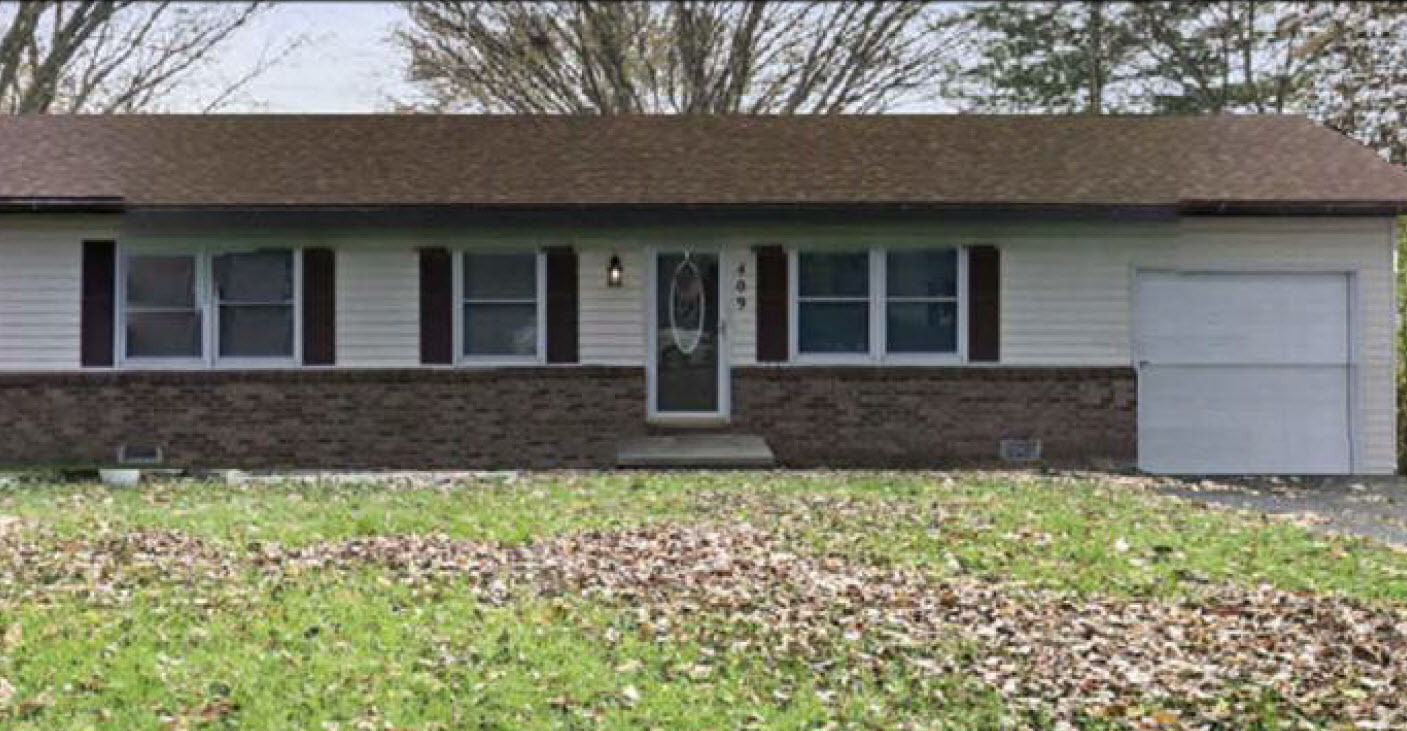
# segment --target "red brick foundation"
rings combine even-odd
[[[484,370],[417,369],[413,370],[37,374],[0,376],[0,463],[109,463],[122,443],[161,445],[168,464],[179,466],[263,468],[546,468],[576,466],[603,467],[613,465],[616,439],[630,430],[643,431],[644,371],[637,368],[545,367]]]
[[[1058,464],[1130,463],[1136,456],[1136,373],[1130,368],[942,367],[740,367],[733,372],[733,430],[764,435],[782,463],[794,466],[919,467],[998,462],[1000,439],[1041,439],[1044,460]]]
[[[120,444],[160,445],[170,466],[266,468],[504,468],[609,467],[618,438],[645,433],[645,370],[625,367],[566,366],[473,370],[428,369],[26,374],[0,375],[0,465],[111,464]],[[786,466],[923,467],[996,462],[1001,438],[1038,438],[1048,461],[1059,463],[1129,462],[1135,455],[1135,373],[1130,368],[904,368],[759,366],[734,369],[732,423],[726,431],[763,435]]]

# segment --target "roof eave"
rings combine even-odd
[[[1407,214],[1407,200],[1232,200],[1188,199],[1175,204],[1034,202],[872,201],[793,201],[645,203],[633,202],[582,203],[568,202],[543,203],[341,204],[130,204],[118,196],[27,196],[0,198],[0,213],[110,213],[114,212],[212,214],[228,213],[288,214],[355,213],[370,215],[452,216],[474,218],[560,217],[580,219],[656,217],[682,214],[725,217],[778,216],[782,217],[868,214],[887,217],[941,217],[968,220],[1076,220],[1085,219],[1164,220],[1180,216],[1238,215],[1253,216],[1393,216]]]
[[[98,196],[55,197],[0,197],[0,213],[40,213],[55,212],[78,213],[110,213],[123,211],[125,207],[122,197]]]
[[[542,217],[578,220],[606,219],[622,221],[686,215],[689,219],[775,217],[815,217],[864,215],[882,218],[942,218],[968,220],[1081,220],[1085,219],[1164,220],[1177,217],[1177,206],[1170,204],[1091,203],[1047,202],[1031,203],[927,201],[767,201],[667,202],[583,202],[394,204],[237,204],[215,205],[151,204],[128,205],[127,210],[139,214],[252,214],[257,215],[336,214],[504,219]]]
[[[1179,214],[1197,216],[1212,215],[1273,216],[1394,216],[1407,213],[1407,200],[1363,200],[1326,201],[1300,200],[1275,201],[1271,200],[1185,200],[1179,207]]]

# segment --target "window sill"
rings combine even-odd
[[[228,359],[218,360],[212,365],[212,370],[270,370],[277,369],[282,370],[303,368],[302,364],[293,359],[277,358],[249,358],[245,359]]]
[[[121,361],[114,370],[129,371],[207,371],[258,370],[280,370],[299,369],[307,367],[293,359],[278,358],[274,359],[225,359],[211,363],[201,359],[148,359],[137,358]]]
[[[115,366],[115,370],[130,371],[162,371],[185,370],[208,370],[212,367],[202,359],[149,359],[135,358],[121,361]]]
[[[531,367],[545,365],[543,361],[535,357],[525,358],[485,357],[481,358],[462,358],[453,364],[454,368],[475,369],[482,369],[512,367]]]
[[[918,354],[888,355],[878,361],[876,365],[889,366],[940,366],[947,365],[951,366],[966,365],[966,360],[961,356],[954,354],[934,354],[930,355]]]
[[[948,354],[946,355],[897,355],[878,358],[864,357],[829,357],[814,355],[803,355],[795,357],[784,365],[799,365],[877,367],[965,366],[969,364],[962,356]]]
[[[791,364],[802,365],[854,365],[859,366],[874,365],[878,362],[867,354],[857,354],[853,355],[845,354],[798,354],[791,359]]]

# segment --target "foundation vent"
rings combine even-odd
[[[119,464],[128,465],[157,465],[163,461],[163,451],[161,447],[156,445],[130,444],[119,445],[117,459]]]
[[[1002,439],[999,445],[1000,458],[1004,461],[1011,462],[1026,462],[1039,460],[1041,456],[1042,442],[1037,439]]]

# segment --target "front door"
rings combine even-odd
[[[650,414],[657,417],[704,418],[721,418],[726,415],[727,401],[725,369],[726,355],[720,316],[719,255],[715,252],[665,250],[654,253],[652,269],[652,325]]]

